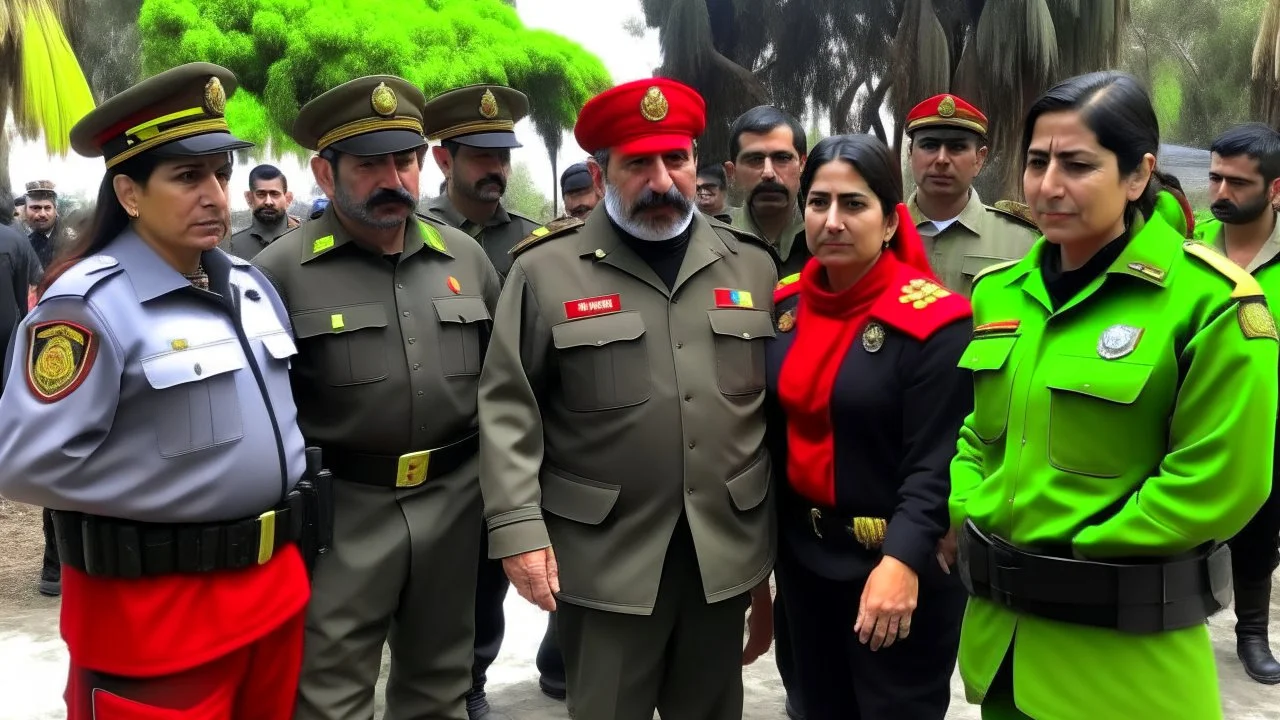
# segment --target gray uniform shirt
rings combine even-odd
[[[55,281],[20,327],[0,407],[0,493],[13,500],[46,507],[147,522],[211,522],[251,517],[277,504],[304,472],[304,446],[289,385],[288,363],[295,350],[284,310],[269,282],[254,267],[214,249],[203,260],[213,288],[226,288],[228,301],[196,289],[135,234],[127,231],[109,244],[104,253],[83,259]],[[92,355],[78,386],[56,401],[40,397],[30,379],[34,362],[56,368],[79,340]],[[61,356],[31,357],[32,341],[48,343],[46,330],[60,331],[73,330]],[[241,328],[268,393],[264,397],[236,329]]]

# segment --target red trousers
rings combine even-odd
[[[303,649],[304,613],[298,613],[279,628],[261,639],[212,662],[172,675],[156,677],[127,677],[105,674],[72,665],[65,695],[69,720],[289,720],[293,717]]]

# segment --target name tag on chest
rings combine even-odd
[[[569,301],[564,303],[566,318],[570,320],[619,312],[622,308],[619,294],[608,295]]]

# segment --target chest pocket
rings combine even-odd
[[[432,299],[441,326],[439,346],[443,374],[447,377],[476,375],[480,373],[483,354],[482,347],[486,342],[491,316],[481,297],[475,296],[458,296]]]
[[[270,357],[283,363],[287,368],[290,364],[290,358],[297,353],[296,345],[287,332],[281,330],[263,334],[258,338],[262,343]]]
[[[552,327],[552,338],[560,371],[561,395],[567,408],[572,411],[585,412],[617,409],[637,405],[646,401],[650,395],[650,374],[643,319],[638,312],[629,311],[565,322]]]
[[[245,359],[239,343],[234,339],[143,359],[142,368],[149,385],[156,391],[151,416],[157,439],[159,452],[162,457],[173,457],[236,441],[243,436],[242,418],[234,373],[245,368]]]
[[[1141,394],[1153,371],[1153,366],[1081,357],[1055,357],[1045,371],[1045,384],[1051,392],[1048,447],[1049,461],[1054,467],[1070,473],[1105,478],[1121,476],[1132,463],[1134,436],[1125,429],[1132,424],[1139,427],[1150,422],[1148,418],[1135,417],[1132,407]]]
[[[710,323],[714,338],[717,384],[723,395],[732,396],[757,394],[764,389],[766,376],[765,353],[765,341],[775,336],[773,322],[768,311],[752,309],[725,309],[708,310]]]
[[[973,420],[973,430],[980,440],[988,444],[994,443],[1005,434],[1007,427],[1013,375],[1009,359],[1018,338],[1015,334],[975,338],[970,342],[957,365],[973,372],[975,406]]]
[[[380,381],[388,376],[386,342],[383,331],[387,326],[387,316],[382,303],[367,303],[313,311],[301,312],[291,316],[295,332],[299,340],[305,340],[318,345],[323,380],[332,386],[348,386]]]

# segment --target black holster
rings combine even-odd
[[[332,475],[322,467],[321,449],[309,446],[306,450],[306,470],[302,479],[296,484],[295,489],[304,499],[303,527],[299,545],[308,573],[312,572],[319,556],[327,552],[332,541],[334,505]]]

